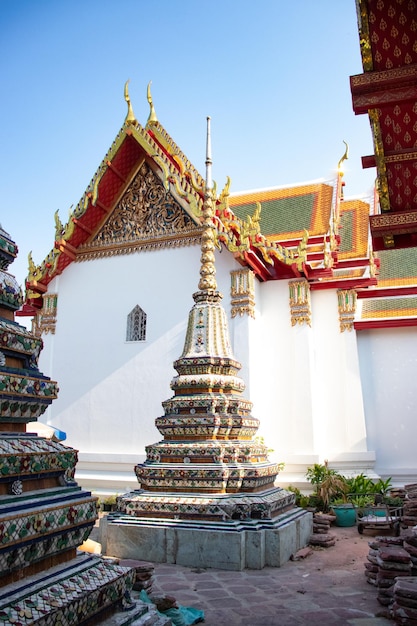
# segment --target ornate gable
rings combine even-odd
[[[168,191],[148,163],[144,161],[120,200],[104,224],[90,242],[80,248],[76,260],[81,261],[91,258],[130,253],[141,248],[149,249],[193,244],[199,242],[201,230]]]

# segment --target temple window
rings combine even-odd
[[[147,316],[145,312],[144,312],[138,304],[133,309],[129,314],[127,318],[127,322],[126,341],[134,341],[134,342],[146,340],[146,320]]]

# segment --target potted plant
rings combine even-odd
[[[110,512],[116,510],[116,495],[112,494],[108,496],[102,501],[102,507],[104,512]]]
[[[317,498],[324,513],[329,511],[332,500],[338,497],[344,498],[347,490],[345,478],[336,471],[328,467],[328,460],[321,464],[315,464],[307,469],[306,476],[310,483],[314,486],[315,490],[312,496]]]

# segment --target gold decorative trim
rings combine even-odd
[[[356,0],[357,16],[358,26],[360,41],[360,46],[362,61],[362,65],[365,72],[372,71],[373,69],[373,64],[371,44],[369,30],[367,3],[365,0]]]
[[[108,246],[95,249],[79,249],[80,253],[76,257],[75,262],[82,262],[96,259],[122,255],[132,254],[139,251],[143,252],[168,248],[176,248],[196,245],[200,245],[201,241],[201,236],[202,228],[194,234],[181,237],[164,238],[144,241],[140,242],[115,245]]]
[[[380,207],[382,212],[386,212],[390,210],[389,191],[383,144],[379,119],[380,109],[370,109],[368,112],[372,130],[375,152],[375,157],[378,174],[377,181],[377,188]]]
[[[346,290],[339,289],[337,290],[340,330],[341,332],[353,330],[354,317],[356,312],[357,294],[354,289]]]
[[[307,246],[309,234],[306,229],[296,251],[283,246],[277,242],[268,240],[261,232],[260,227],[261,204],[256,201],[256,207],[253,214],[244,221],[234,214],[228,203],[230,178],[218,199],[217,214],[217,239],[225,245],[230,252],[235,253],[244,260],[244,254],[252,247],[258,249],[267,265],[273,265],[275,259],[289,266],[294,265],[300,273],[307,259]]]
[[[57,315],[57,307],[58,293],[47,293],[43,295],[43,305],[40,311],[32,320],[32,332],[36,337],[40,337],[44,334],[49,334],[47,333],[55,334]]]
[[[232,319],[238,315],[243,316],[245,314],[255,319],[254,275],[253,272],[248,268],[230,271],[231,279],[231,313]]]
[[[407,66],[379,71],[367,71],[366,73],[355,75],[351,77],[351,82],[354,87],[363,87],[371,85],[401,79],[415,79],[417,75],[417,67],[413,65],[411,66]]]
[[[310,285],[306,279],[295,280],[289,281],[289,300],[291,315],[291,325],[294,326],[297,324],[306,324],[311,327],[311,312],[310,289]]]
[[[398,212],[392,212],[389,214],[383,214],[371,216],[371,223],[373,228],[380,228],[393,227],[410,224],[415,226],[417,223],[417,217],[415,211],[411,211],[406,213]]]
[[[99,232],[90,243],[78,248],[76,260],[83,260],[87,258],[102,256],[112,256],[116,254],[127,254],[139,249],[156,249],[183,245],[183,239],[191,239],[195,242],[200,242],[201,232],[201,226],[197,226],[190,216],[166,190],[163,184],[147,163],[143,162],[137,174]]]

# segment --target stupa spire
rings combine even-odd
[[[215,251],[215,238],[213,218],[215,213],[212,178],[211,167],[212,169],[210,124],[211,118],[207,117],[206,157],[206,158],[206,178],[204,202],[202,212],[203,232],[201,238],[201,255],[200,280],[198,286],[200,291],[193,295],[195,301],[201,301],[202,297],[206,298],[210,296],[218,299],[222,297],[217,291],[214,249]]]

